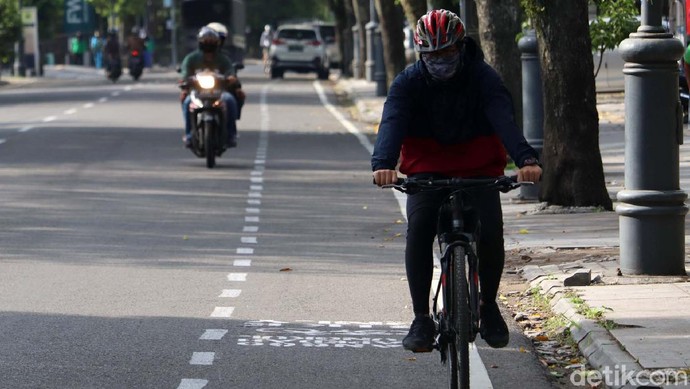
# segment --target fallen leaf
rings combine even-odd
[[[524,347],[520,347],[519,350],[519,352],[523,353],[527,353],[528,352]]]
[[[183,240],[187,240],[190,238],[186,235],[184,235],[183,238]]]
[[[506,298],[505,296],[501,294],[500,296],[499,294],[499,300],[505,301],[507,300],[507,296]]]
[[[396,237],[400,237],[403,235],[401,233],[397,233],[393,236]]]
[[[541,342],[548,341],[549,339],[549,337],[545,335],[539,335],[535,337],[534,340]]]
[[[285,268],[280,269],[280,272],[288,272],[294,270],[288,267],[287,267]]]
[[[529,231],[526,229],[521,229],[517,232],[520,234],[529,234]]]
[[[395,221],[395,224],[403,224],[404,222],[403,220],[399,219]]]
[[[369,209],[368,208],[368,206],[363,206],[362,208],[365,210]]]

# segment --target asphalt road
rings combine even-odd
[[[173,73],[145,74],[138,84],[124,78],[114,85],[98,76],[51,80],[0,92],[0,388],[397,388],[448,387],[438,353],[413,355],[399,345],[412,317],[402,259],[405,229],[399,205],[391,191],[373,188],[369,172],[368,127],[355,121],[348,130],[324,105],[317,91],[323,89],[329,102],[335,102],[328,82],[314,82],[315,76],[287,74],[286,79],[271,81],[252,64],[241,74],[248,99],[239,125],[239,146],[224,155],[213,170],[181,146],[182,122]],[[480,387],[552,387],[519,330],[513,329],[510,347],[491,351],[480,339],[476,344],[492,383]]]

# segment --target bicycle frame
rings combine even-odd
[[[469,344],[474,342],[479,331],[479,312],[480,290],[478,267],[479,260],[476,250],[480,229],[480,220],[476,209],[464,203],[467,192],[478,189],[508,191],[519,187],[522,183],[516,183],[515,177],[504,177],[481,179],[464,179],[460,178],[438,179],[399,179],[397,184],[388,186],[405,193],[415,193],[420,191],[449,190],[450,194],[444,200],[439,211],[437,231],[438,241],[441,252],[441,274],[433,300],[433,318],[437,325],[436,348],[441,352],[441,362],[449,365],[450,389],[469,388]],[[439,310],[439,297],[443,290],[443,307]]]

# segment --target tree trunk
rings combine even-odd
[[[332,11],[335,19],[336,41],[338,44],[341,55],[341,61],[340,66],[342,77],[351,77],[352,75],[350,64],[352,60],[352,34],[348,20],[348,9],[352,10],[351,2],[348,0],[328,0],[329,7]]]
[[[426,0],[399,0],[402,6],[404,11],[405,17],[413,31],[415,30],[416,24],[419,18],[424,15],[427,11],[427,7]]]
[[[598,118],[590,37],[588,29],[588,0],[538,0],[538,7],[533,4],[535,11],[532,20],[536,28],[542,72],[544,99],[544,147],[542,159],[544,166],[544,173],[541,191],[542,200],[552,204],[567,206],[600,206],[608,210],[612,210],[612,203],[605,185],[599,142]]]
[[[356,20],[356,24],[358,27],[359,44],[358,57],[358,61],[353,62],[353,72],[361,78],[364,78],[365,74],[365,63],[367,56],[366,31],[366,24],[370,21],[369,10],[369,0],[352,0],[352,5]]]
[[[522,92],[521,69],[521,54],[517,46],[516,37],[521,31],[522,11],[519,0],[476,0],[477,11],[479,23],[479,34],[482,48],[485,54],[487,63],[493,66],[501,76],[513,99],[516,121],[522,129]]]
[[[447,0],[430,0],[429,2],[431,6],[432,9],[445,9],[450,11],[459,15],[459,1]]]
[[[406,66],[404,43],[403,20],[403,13],[400,7],[395,5],[395,0],[376,0],[375,4],[379,19],[383,49],[384,61],[386,72],[387,86],[390,86],[394,79]]]

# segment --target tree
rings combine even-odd
[[[0,0],[0,64],[8,62],[13,54],[14,43],[18,40],[21,26],[21,21],[20,14],[17,8],[17,4],[16,0]]]
[[[449,10],[457,14],[459,9],[459,2],[456,0],[429,0],[430,5],[432,9],[444,9]]]
[[[359,44],[359,48],[358,53],[359,61],[356,63],[353,62],[353,72],[362,76],[365,74],[365,61],[367,56],[366,33],[366,24],[370,21],[369,8],[369,0],[352,0],[352,5],[356,20],[356,24],[358,28]],[[355,71],[354,67],[358,67]]]
[[[592,0],[597,9],[597,15],[595,19],[591,21],[589,29],[592,42],[592,51],[599,51],[599,62],[593,76],[597,76],[603,60],[603,55],[606,50],[611,50],[618,46],[621,41],[629,37],[630,33],[635,32],[639,24],[636,18],[638,11],[635,0]]]
[[[516,38],[521,31],[521,25],[524,15],[519,0],[476,0],[476,5],[479,23],[479,33],[481,46],[488,63],[492,65],[501,76],[513,99],[516,118],[521,127],[522,107],[521,55],[517,45]]]
[[[395,5],[395,0],[376,0],[375,4],[379,19],[386,72],[387,85],[389,86],[397,75],[404,69],[406,64],[404,43],[403,20],[403,12],[399,5]]]
[[[540,198],[548,203],[566,206],[599,206],[611,211],[612,206],[605,184],[599,144],[598,116],[596,106],[596,97],[588,22],[588,0],[523,0],[527,13],[536,30],[542,72],[544,111],[544,146],[542,158],[544,169]]]
[[[427,12],[427,7],[426,0],[399,0],[403,8],[405,16],[407,20],[410,27],[414,29],[416,25],[418,20]]]
[[[336,42],[338,42],[341,55],[341,62],[340,67],[342,71],[342,75],[346,77],[350,77],[351,73],[348,66],[344,65],[349,62],[346,58],[350,58],[347,54],[351,51],[352,41],[352,36],[350,32],[348,32],[347,14],[346,3],[350,1],[338,0],[328,0],[329,6],[334,15],[335,19]]]

